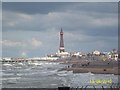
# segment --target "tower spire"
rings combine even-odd
[[[60,52],[64,52],[65,51],[64,46],[63,33],[63,31],[61,27],[60,36],[60,46],[59,50]]]
[[[61,27],[61,32],[63,32],[62,28]]]

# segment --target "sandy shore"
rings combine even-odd
[[[99,61],[101,60],[95,61],[96,60],[92,61],[94,60],[89,61],[91,60],[79,59],[71,59],[69,60],[61,60],[62,64],[66,64],[67,66],[61,70],[64,70],[73,71],[73,73],[86,73],[90,72],[96,74],[111,74],[120,75],[120,68],[118,67],[120,62],[116,61],[109,61],[111,60],[103,61]]]
[[[99,67],[95,68],[89,68],[85,67],[87,68],[66,68],[63,70],[73,71],[73,73],[86,73],[90,72],[96,74],[113,74],[118,75],[119,74],[120,75],[119,71],[118,73],[118,68],[117,67],[111,68],[99,68],[101,67],[97,68]]]

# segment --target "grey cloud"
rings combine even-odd
[[[62,27],[66,30],[69,31],[74,30],[82,33],[85,34],[98,35],[98,34],[103,35],[107,33],[110,33],[110,35],[116,35],[117,31],[117,19],[116,14],[111,14],[113,15],[106,14],[105,16],[101,14],[101,17],[97,18],[93,17],[95,16],[90,16],[86,14],[88,13],[82,13],[78,12],[73,13],[69,12],[52,12],[44,15],[40,14],[34,15],[23,14],[19,13],[3,12],[3,32],[9,30],[13,31],[14,30],[19,30],[38,31],[51,30],[52,28],[56,28],[54,29],[58,30],[58,28]],[[73,23],[74,21],[74,25]]]
[[[56,0],[50,0],[52,1],[46,0],[33,0],[35,1],[31,0],[19,0],[21,1],[17,0],[18,1],[14,0],[2,0],[5,2],[118,2],[118,0],[68,0],[70,1],[66,0],[60,0],[62,1]]]
[[[66,3],[61,3],[53,2],[55,3],[51,2],[10,2],[12,3],[7,2],[3,2],[3,6],[2,4],[3,8],[3,10],[13,11],[18,12],[30,14],[36,14],[41,13],[42,14],[46,14],[50,12],[59,11],[59,7],[60,9],[63,5],[63,7],[66,6]]]
[[[6,10],[18,12],[30,14],[38,14],[36,13],[46,14],[50,12],[55,12],[66,11],[77,10],[91,12],[99,12],[103,13],[103,14],[107,12],[108,13],[117,13],[118,3],[116,2],[110,2],[112,3],[108,2],[109,3],[101,2],[88,2],[90,3],[84,2],[86,3],[80,2],[3,2],[2,6],[4,11],[5,10]]]

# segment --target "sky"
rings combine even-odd
[[[119,0],[0,0],[3,2],[119,2]]]
[[[2,4],[0,2],[0,41],[2,41]],[[0,44],[0,57],[2,57],[2,44]]]
[[[2,39],[0,42],[1,45],[2,43],[2,56],[5,57],[37,57],[44,56],[48,54],[54,54],[58,51],[59,47],[59,33],[62,27],[64,34],[64,38],[65,50],[69,52],[91,52],[95,50],[104,51],[110,51],[115,48],[116,50],[118,47],[118,3],[116,2],[100,2],[67,2],[3,2],[2,5]]]

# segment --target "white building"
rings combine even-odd
[[[75,52],[75,54],[74,52],[72,56],[82,57],[83,55],[83,53],[79,52]]]
[[[96,55],[98,56],[102,53],[100,51],[96,50],[94,52],[93,50],[93,55]]]
[[[70,53],[66,52],[60,52],[58,49],[58,52],[56,54],[57,56],[62,58],[66,58],[70,56]]]

